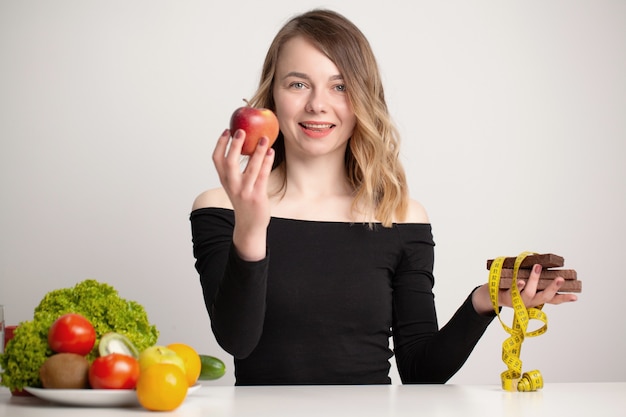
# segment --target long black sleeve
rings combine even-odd
[[[422,337],[403,340],[399,337],[394,338],[395,354],[399,373],[403,383],[445,383],[461,368],[493,319],[493,316],[484,316],[477,314],[473,307],[470,295],[444,327],[431,333],[425,333]]]
[[[261,336],[265,314],[268,265],[268,257],[257,262],[246,262],[239,258],[232,243],[232,216],[221,210],[211,210],[191,213],[192,235],[194,246],[194,255],[197,259],[196,268],[200,274],[205,304],[211,320],[212,329],[217,341],[223,349],[237,358],[246,358],[256,346]]]
[[[445,326],[439,330],[434,299],[433,288],[435,280],[432,273],[434,266],[434,244],[430,230],[423,228],[419,229],[400,226],[398,228],[403,244],[401,259],[397,266],[392,280],[393,290],[393,329],[394,347],[399,374],[404,383],[444,383],[455,374],[467,359],[477,342],[495,316],[483,316],[476,313],[471,302],[471,294],[465,301]]]

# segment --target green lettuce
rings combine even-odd
[[[20,390],[26,386],[41,387],[39,376],[39,369],[45,360],[54,353],[49,347],[47,341],[48,330],[55,320],[65,313],[78,313],[89,319],[96,331],[97,339],[93,349],[86,357],[90,362],[98,356],[98,342],[103,335],[109,332],[115,332],[126,335],[139,351],[156,344],[159,334],[157,328],[149,322],[145,309],[139,303],[121,298],[115,288],[110,285],[89,279],[79,283],[73,287],[55,290],[46,294],[34,311],[33,320],[20,323],[15,331],[13,339],[7,344],[4,354],[0,355],[0,384],[14,390]]]

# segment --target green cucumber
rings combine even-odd
[[[221,378],[225,374],[226,368],[224,362],[217,358],[212,356],[200,354],[201,364],[201,371],[198,380],[215,380]]]

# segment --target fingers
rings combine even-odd
[[[548,287],[546,287],[543,291],[543,295],[545,299],[552,299],[558,292],[564,281],[564,279],[559,277],[553,280]]]
[[[534,265],[530,275],[526,283],[525,282],[524,292],[527,297],[530,298],[534,297],[536,295],[539,282],[540,275],[542,270],[542,266],[538,264]]]
[[[577,301],[577,296],[574,294],[569,293],[565,294],[558,294],[553,297],[550,301],[546,302],[546,303],[555,305]]]
[[[218,139],[217,143],[213,152],[212,157],[214,163],[218,169],[218,173],[223,165],[223,159],[225,155],[228,146],[228,142],[230,135],[230,131],[226,128]]]
[[[553,280],[548,287],[541,291],[537,291],[540,276],[542,268],[541,265],[537,264],[533,268],[528,280],[525,282],[518,282],[518,288],[520,291],[524,304],[529,308],[545,304],[559,304],[566,302],[576,301],[577,299],[576,295],[572,294],[559,294],[558,292],[564,282],[563,277],[558,277]]]
[[[212,158],[221,182],[232,201],[237,196],[246,199],[266,198],[267,184],[274,160],[274,152],[269,144],[269,140],[265,137],[261,138],[254,152],[249,158],[243,170],[241,165],[242,157],[241,153],[246,136],[245,131],[238,129],[229,141],[231,132],[227,128],[218,139]]]
[[[577,296],[574,294],[559,294],[558,292],[565,280],[561,277],[556,277],[553,281],[547,288],[542,291],[543,295],[544,303],[555,304],[560,304],[566,302],[571,302],[577,300]]]
[[[256,151],[264,151],[264,155],[258,177],[258,181],[260,185],[266,189],[268,180],[272,169],[275,155],[274,149],[266,146],[265,148],[258,147]]]
[[[227,128],[218,139],[216,146],[213,153],[213,161],[223,186],[226,186],[225,182],[229,182],[240,178],[240,172],[241,151],[245,138],[245,131],[239,129],[235,131],[231,141],[230,139],[232,132]]]
[[[245,139],[246,135],[245,131],[241,129],[237,129],[234,133],[227,156],[228,159],[234,163],[239,164],[241,153]]]
[[[269,141],[267,137],[262,137],[259,141],[256,148],[254,152],[251,156],[243,172],[244,176],[251,177],[256,179],[258,177],[265,160],[264,155],[265,157],[267,153],[269,148]]]

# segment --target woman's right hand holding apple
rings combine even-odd
[[[245,130],[237,129],[230,140],[231,131],[227,128],[219,138],[213,154],[213,160],[222,185],[232,204],[235,214],[235,225],[233,235],[233,242],[241,259],[248,261],[257,261],[263,259],[266,255],[266,234],[270,219],[270,203],[268,195],[268,182],[274,159],[274,152],[267,137],[262,137],[243,170],[241,168],[241,153],[246,135]]]

